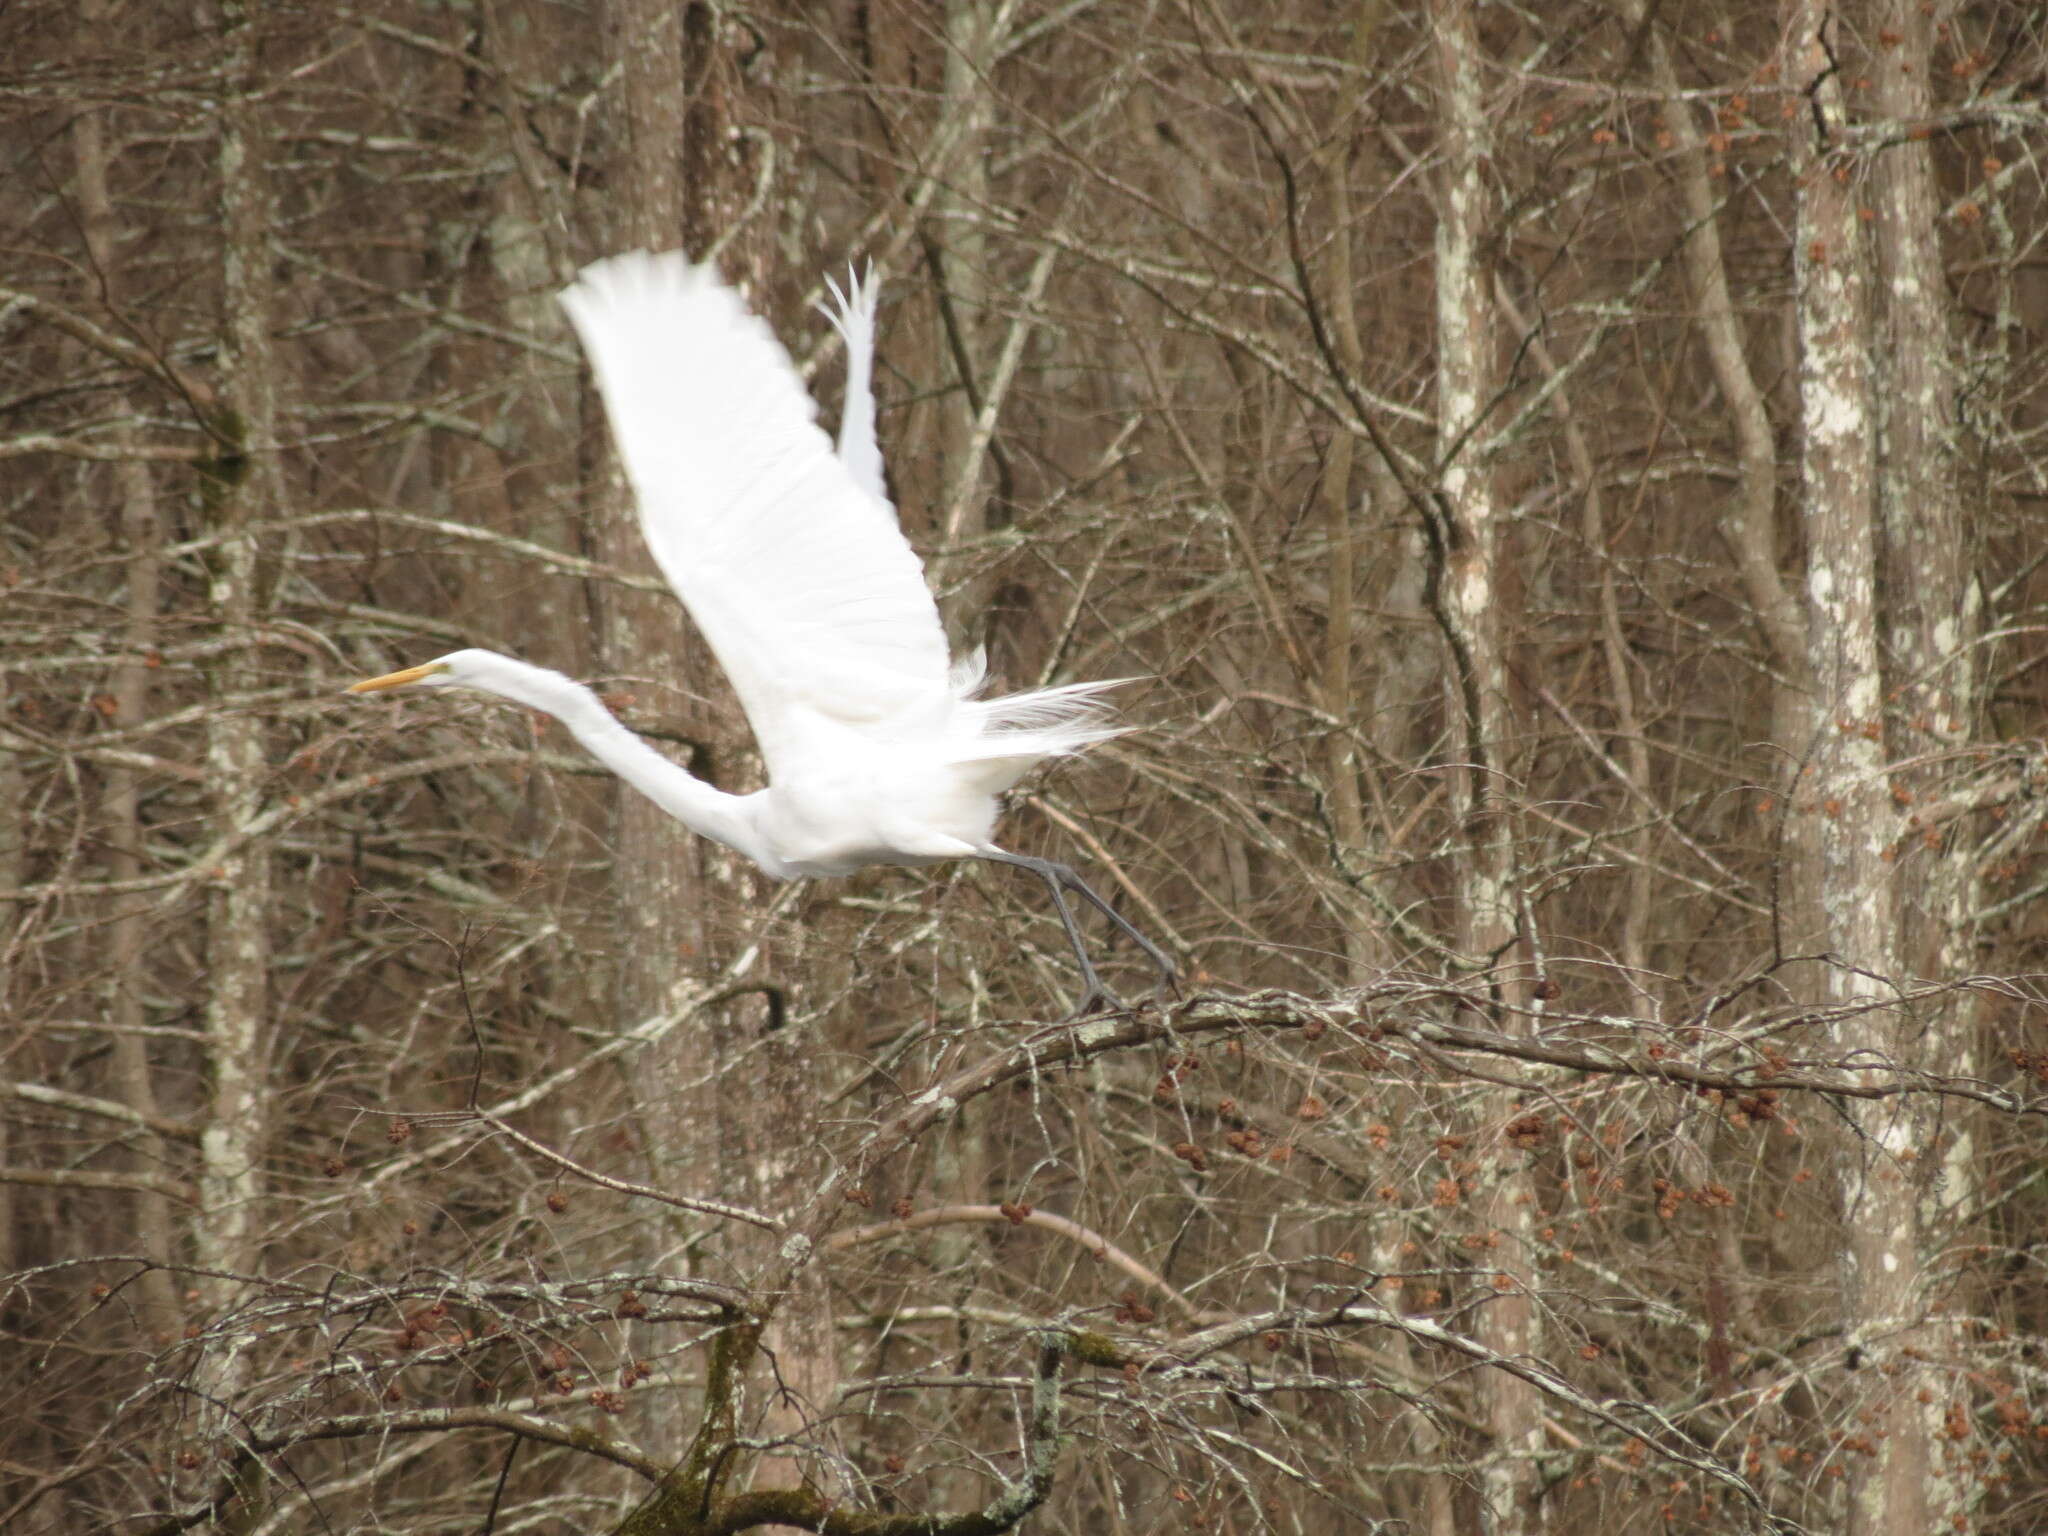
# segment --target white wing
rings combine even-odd
[[[886,505],[888,500],[881,458],[875,435],[875,409],[872,388],[872,368],[879,297],[879,283],[871,263],[858,278],[849,268],[847,289],[843,290],[829,277],[825,280],[834,302],[832,307],[818,306],[844,342],[846,355],[845,380],[838,444],[839,456],[857,483]]]
[[[633,252],[593,264],[561,296],[592,364],[638,505],[645,537],[663,572],[718,655],[752,724],[773,779],[814,760],[846,729],[879,741],[915,739],[943,731],[953,706],[946,642],[920,563],[899,529],[892,509],[866,490],[815,423],[815,407],[783,347],[710,267],[692,266],[683,256]]]

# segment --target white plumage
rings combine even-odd
[[[837,451],[816,422],[816,408],[780,343],[713,270],[672,254],[629,253],[591,265],[561,297],[593,366],[651,551],[730,678],[762,750],[771,787],[743,797],[715,789],[660,755],[616,721],[589,690],[558,674],[487,651],[465,650],[352,686],[358,692],[415,684],[473,686],[553,714],[599,759],[693,830],[739,850],[775,877],[845,874],[870,864],[915,864],[977,856],[1029,868],[1046,881],[1085,978],[1084,1009],[1106,1000],[1063,893],[1077,891],[1138,943],[1170,982],[1171,963],[1066,866],[1007,853],[991,841],[997,798],[1036,763],[1118,734],[1097,695],[1115,683],[1083,683],[983,701],[981,657],[954,663],[920,563],[900,530],[883,481],[870,384],[878,291],[872,276],[835,295],[833,322],[847,345],[847,397]]]

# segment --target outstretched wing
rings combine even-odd
[[[844,291],[829,277],[825,280],[833,300],[833,307],[818,306],[841,337],[845,347],[845,383],[838,441],[838,455],[858,484],[886,506],[888,499],[880,454],[876,439],[872,375],[880,283],[871,263],[858,277],[850,268]]]
[[[863,486],[815,422],[815,407],[782,346],[709,266],[693,266],[682,255],[635,252],[593,263],[561,297],[592,364],[637,502],[644,535],[663,572],[718,655],[750,720],[773,777],[801,767],[846,729],[884,741],[916,738],[943,730],[952,705],[946,641],[924,574],[887,504]]]

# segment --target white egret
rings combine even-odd
[[[1078,893],[1142,949],[1170,985],[1169,959],[1067,865],[1004,851],[992,839],[998,798],[1037,763],[1119,734],[1098,695],[1115,683],[1082,683],[981,700],[982,655],[951,662],[934,599],[888,500],[875,438],[870,378],[877,294],[872,276],[835,295],[833,322],[847,344],[847,387],[837,454],[815,421],[816,407],[781,344],[709,265],[639,251],[591,264],[560,297],[587,350],[652,553],[731,680],[765,758],[770,787],[744,796],[723,792],[671,762],[622,725],[588,689],[561,674],[475,648],[351,685],[357,694],[409,685],[476,687],[554,716],[600,761],[692,830],[742,853],[775,878],[844,875],[870,865],[922,865],[970,856],[1025,868],[1045,881],[1086,985],[1078,1013],[1115,1001],[1093,967],[1066,893]]]

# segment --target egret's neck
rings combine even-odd
[[[754,821],[752,797],[733,795],[713,787],[666,758],[618,721],[589,689],[561,675],[521,665],[522,677],[508,678],[498,692],[555,716],[592,755],[672,816],[697,833],[732,848],[769,868],[775,862],[762,843]]]

